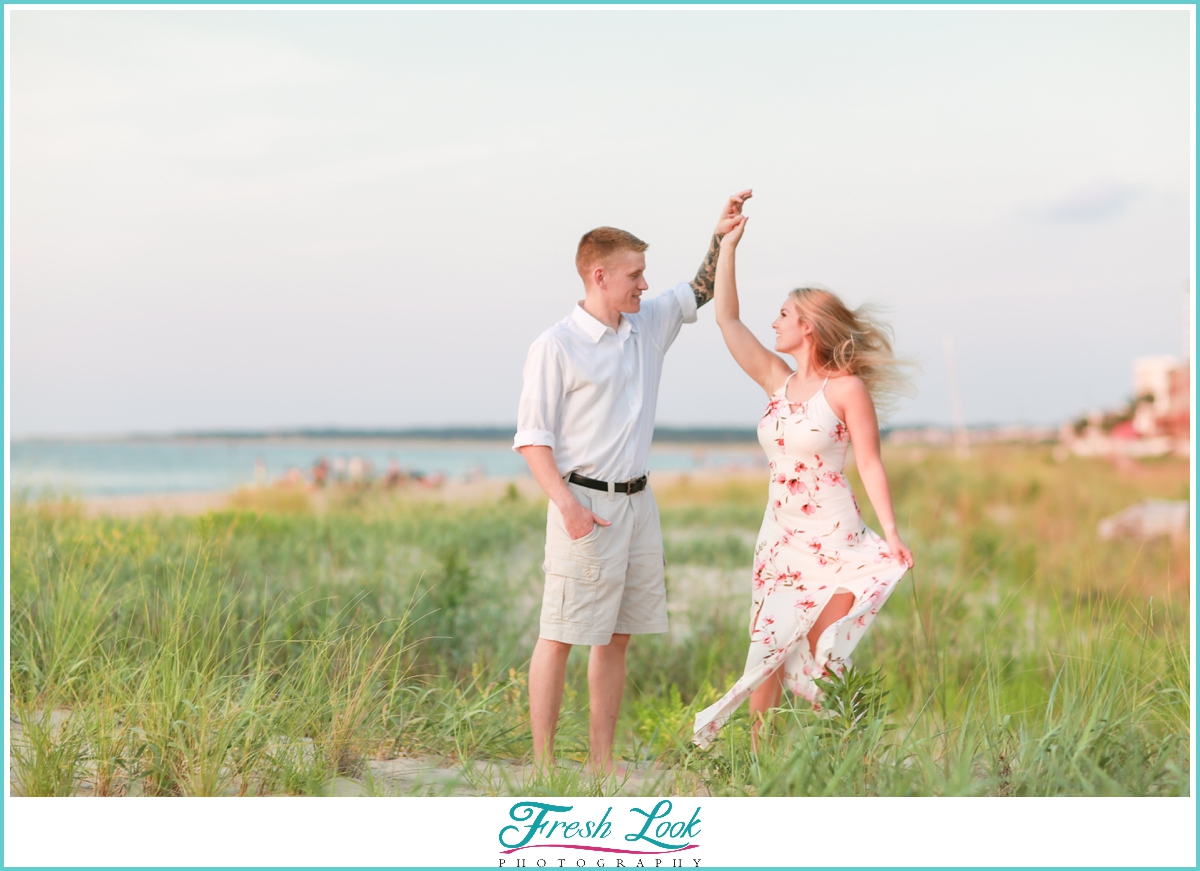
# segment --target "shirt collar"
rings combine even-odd
[[[611,329],[589,314],[578,302],[571,313],[572,320],[594,343],[599,342],[600,338]],[[637,332],[630,319],[621,314],[616,335],[623,340],[630,332]]]

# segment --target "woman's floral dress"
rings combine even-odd
[[[751,643],[744,674],[720,700],[696,715],[693,742],[707,748],[719,729],[758,686],[781,665],[784,669],[784,685],[819,708],[820,690],[813,681],[830,670],[839,672],[850,664],[850,654],[907,569],[901,561],[890,554],[886,542],[863,524],[860,509],[842,471],[850,440],[846,425],[832,413],[824,389],[793,411],[786,397],[787,381],[771,398],[757,431],[770,462],[770,495],[755,550],[752,581],[752,604],[749,627]],[[821,611],[836,592],[853,592],[855,600],[847,616],[827,627],[817,642],[815,658],[811,655],[807,635]]]

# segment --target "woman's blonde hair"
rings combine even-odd
[[[812,328],[813,363],[826,374],[850,374],[858,376],[866,385],[881,417],[893,410],[898,397],[914,395],[909,375],[912,364],[895,356],[892,344],[892,330],[888,325],[878,320],[873,309],[865,304],[851,311],[833,292],[817,287],[801,287],[788,294],[798,307],[800,319]]]

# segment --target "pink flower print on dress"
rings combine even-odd
[[[777,418],[779,413],[779,409],[782,401],[778,398],[773,398],[769,401],[764,418],[767,417]]]
[[[797,600],[795,604],[795,609],[805,610],[809,610],[817,606],[817,602],[811,595],[807,595]]]
[[[779,581],[785,582],[789,581],[798,582],[802,576],[800,570],[792,570],[789,565],[787,570],[779,573],[777,577]]]
[[[795,472],[799,473],[807,471],[808,467],[805,463],[801,461],[797,461],[795,464]]]
[[[814,458],[817,462],[817,467],[818,469],[822,468],[824,464],[819,455],[814,453]]]
[[[855,543],[857,537],[857,533],[851,532],[847,533],[846,540],[849,545]]]
[[[841,486],[845,487],[846,483],[844,478],[836,472],[830,471],[823,474],[821,479],[834,486]]]
[[[846,440],[848,436],[848,430],[844,423],[839,421],[836,426],[835,429],[829,432],[829,436],[839,443]]]
[[[800,508],[802,512],[807,515],[811,515],[815,513],[816,508],[812,502],[808,502]]]
[[[776,444],[781,448],[785,447],[784,446],[784,439],[785,438],[781,437],[777,439],[776,440]]]
[[[808,548],[814,553],[820,553],[822,547],[822,543],[819,538],[813,537],[807,544]]]
[[[793,495],[806,492],[808,488],[803,482],[796,478],[786,480],[788,491]]]
[[[787,478],[784,474],[780,473],[774,476],[775,483],[780,484],[784,484],[788,482]]]

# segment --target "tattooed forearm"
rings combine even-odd
[[[719,251],[721,236],[714,235],[707,253],[695,277],[690,283],[694,293],[697,306],[702,306],[713,298],[715,290],[715,274]]]

